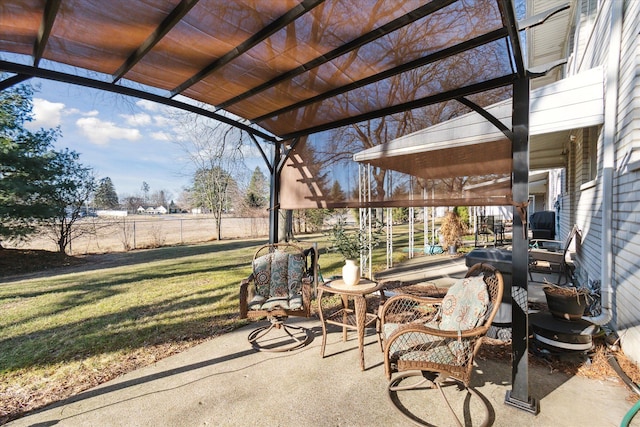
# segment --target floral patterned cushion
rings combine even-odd
[[[254,260],[253,266],[256,294],[268,299],[270,293],[271,271],[271,262],[272,254],[269,253]]]
[[[288,283],[287,276],[288,278],[289,256],[286,252],[278,251],[274,251],[271,263],[271,279],[269,297],[274,297],[281,298],[290,296],[289,295]]]
[[[302,254],[290,254],[288,261],[288,293],[290,297],[293,297],[300,294],[302,290],[302,280],[305,269],[305,260]]]
[[[274,252],[254,259],[255,295],[249,303],[249,310],[270,310],[278,308],[295,310],[300,309],[303,305],[301,293],[302,289],[302,281],[305,269],[305,260],[302,254],[291,254],[281,251]]]
[[[489,304],[489,297],[483,275],[479,275],[461,279],[456,282],[448,291],[443,300],[441,310],[441,319],[439,325],[440,330],[453,331],[458,331],[471,329],[481,324],[483,320]]]

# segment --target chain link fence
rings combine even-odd
[[[160,215],[156,216],[130,216],[119,218],[94,217],[84,218],[76,222],[73,227],[73,239],[67,253],[71,255],[94,253],[117,252],[139,249],[160,247],[165,245],[188,244],[216,240],[217,236],[214,217],[210,215]],[[242,218],[226,216],[222,218],[221,231],[221,239],[268,237],[269,221],[267,217]],[[42,233],[26,242],[14,245],[3,243],[5,247],[16,247],[28,249],[40,249],[54,251],[58,249],[53,240]]]

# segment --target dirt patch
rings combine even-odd
[[[49,271],[53,269],[82,265],[86,262],[84,258],[71,256],[62,253],[43,250],[27,249],[0,249],[0,278],[37,272]]]

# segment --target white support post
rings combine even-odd
[[[369,207],[359,209],[359,226],[360,232],[367,236],[368,244],[368,248],[367,252],[361,252],[360,257],[360,264],[361,276],[372,279],[371,270],[372,272],[372,259],[371,255],[372,249],[372,245],[371,208]],[[371,166],[359,164],[359,199],[361,206],[366,204],[368,205],[371,200],[371,189],[370,176]]]

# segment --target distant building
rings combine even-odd
[[[148,207],[139,206],[136,211],[139,214],[148,214],[150,215],[165,214],[169,211],[163,206],[155,207],[150,206]]]

